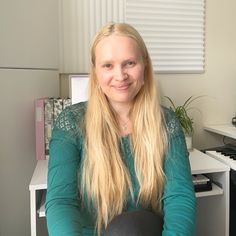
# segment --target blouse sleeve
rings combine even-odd
[[[59,116],[54,127],[52,137],[50,143],[50,154],[48,168],[48,177],[46,201],[46,215],[48,230],[50,236],[77,236],[81,235],[81,227],[78,194],[78,181],[77,175],[80,158],[81,149],[79,144],[80,142],[80,137],[78,127],[75,120],[72,115],[72,112],[66,108]]]
[[[173,112],[171,112],[166,120],[169,139],[169,144],[165,162],[164,167],[166,178],[163,200],[164,227],[163,231],[162,236],[191,236],[195,235],[196,219],[196,201],[195,194],[192,181],[190,165],[184,135],[181,127]]]

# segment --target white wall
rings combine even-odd
[[[199,113],[196,109],[193,113],[195,124],[194,146],[198,148],[204,148],[213,145],[217,145],[222,143],[222,136],[214,135],[203,130],[203,126],[207,124],[217,124],[230,123],[232,118],[236,113],[236,30],[235,26],[236,18],[236,0],[230,0],[221,1],[211,0],[206,0],[206,20],[205,65],[205,73],[201,74],[164,74],[160,74],[156,76],[157,77],[162,94],[172,97],[176,102],[180,104],[192,95],[206,95],[193,105],[201,111]]]
[[[0,235],[3,236],[30,236],[30,212],[29,185],[36,162],[35,153],[34,108],[34,99],[38,97],[51,96],[58,96],[59,92],[58,72],[19,70],[0,70],[0,120]]]
[[[5,67],[50,68],[58,69],[58,11],[57,0],[53,0],[49,1],[45,0],[38,1],[34,0],[23,0],[19,1],[15,0],[0,0],[0,34],[1,38],[0,49],[0,66]]]
[[[34,107],[34,99],[39,97],[52,96],[59,96],[58,55],[58,11],[57,0],[53,0],[49,1],[45,0],[38,1],[30,0],[0,0],[0,7],[0,102],[0,210],[0,236],[30,236],[30,201],[29,184],[36,164],[35,153]]]

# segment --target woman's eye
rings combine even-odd
[[[133,61],[128,61],[127,64],[127,66],[131,66],[135,65],[135,62]]]
[[[111,69],[112,67],[112,65],[110,64],[104,64],[103,67],[107,69]]]

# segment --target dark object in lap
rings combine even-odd
[[[123,214],[117,216],[109,223],[105,232],[105,236],[161,236],[162,234],[163,220],[161,215],[148,211],[132,211],[134,212],[129,212],[121,213]]]

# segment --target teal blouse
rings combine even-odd
[[[48,230],[50,236],[90,236],[94,235],[95,223],[95,214],[92,210],[87,208],[85,203],[81,201],[78,185],[78,173],[80,173],[81,165],[84,155],[84,139],[82,131],[80,127],[83,120],[86,109],[86,102],[76,104],[69,107],[62,111],[55,124],[50,144],[50,154],[48,170],[48,177],[46,201],[46,215]],[[163,236],[191,236],[195,235],[196,214],[196,200],[192,182],[190,167],[184,136],[181,128],[173,112],[166,108],[163,108],[167,127],[169,143],[168,149],[165,156],[164,169],[166,179],[163,196],[163,218],[164,216]],[[134,160],[130,146],[129,135],[120,139],[122,157],[129,168],[135,196],[136,199],[138,193],[139,187],[134,168]],[[141,205],[136,205],[130,197],[128,197],[126,206],[124,207],[124,211],[131,211],[141,209]]]

